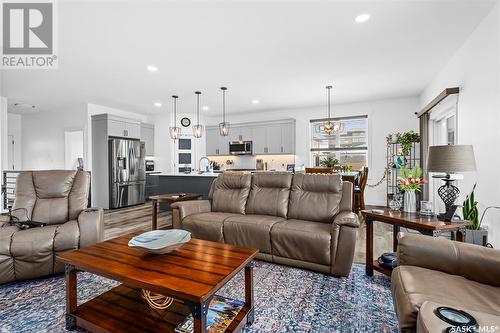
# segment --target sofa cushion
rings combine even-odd
[[[223,231],[223,222],[228,218],[237,215],[232,213],[211,212],[199,213],[190,215],[184,218],[182,222],[182,228],[190,232],[192,237],[211,241],[220,242],[224,242]]]
[[[393,271],[391,287],[394,300],[395,307],[397,311],[400,324],[400,328],[403,332],[415,330],[418,312],[421,305],[426,301],[433,301],[439,303],[445,302],[448,306],[460,308],[463,307],[475,309],[477,311],[489,313],[500,313],[500,288],[476,282],[457,275],[452,275],[439,271],[432,270],[415,266],[404,265],[398,267]]]
[[[340,175],[316,174],[295,174],[293,177],[289,203],[288,214],[288,219],[295,219],[328,223],[332,222],[334,217],[339,212],[339,206],[342,196],[342,184]]]
[[[330,255],[331,237],[331,230],[332,226],[329,224],[294,219],[290,219],[274,225],[271,231],[271,240],[273,255],[288,258],[311,262],[326,265],[331,265]]]
[[[245,214],[245,208],[251,185],[251,174],[228,173],[224,173],[219,175],[212,185],[210,192],[212,200],[212,212],[221,212],[230,213]]]
[[[224,221],[223,233],[225,242],[233,244],[257,248],[263,253],[272,254],[271,239],[271,230],[275,224],[286,220],[281,217],[261,215],[240,215],[238,216],[231,216]]]
[[[290,173],[275,174],[277,173],[259,173],[253,175],[251,188],[246,207],[246,214],[260,214],[265,215],[278,216],[286,218],[287,215],[288,205],[291,183],[293,175]]]

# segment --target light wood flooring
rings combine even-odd
[[[151,230],[151,218],[152,212],[150,202],[146,204],[123,208],[122,209],[106,210],[104,216],[105,239],[109,239],[135,231],[147,231]],[[392,230],[391,226],[381,223],[374,223],[374,258],[378,258],[382,253],[392,251]],[[358,263],[365,263],[366,230],[366,226],[362,218],[360,218],[361,225],[358,231],[354,261]],[[158,220],[159,228],[164,228],[171,225],[172,221],[170,212],[162,212],[158,214]]]
[[[145,203],[145,204],[122,208],[119,209],[105,210],[104,215],[104,236],[106,240],[122,235],[136,231],[147,231],[151,230],[151,226],[152,212],[151,203]],[[158,224],[159,228],[164,228],[172,224],[171,213],[169,212],[160,212],[158,215]]]

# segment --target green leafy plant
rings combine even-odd
[[[421,168],[417,166],[410,169],[404,168],[404,167],[400,169],[400,177],[398,177],[399,185],[400,190],[404,191],[405,190],[413,190],[420,191],[422,185],[426,184],[428,180],[421,178],[423,173]]]
[[[398,137],[397,143],[400,143],[402,146],[402,155],[406,156],[407,155],[408,155],[412,147],[413,142],[414,143],[419,143],[420,141],[420,135],[411,129],[410,131],[403,133],[405,134],[401,134],[397,133]]]
[[[327,157],[320,162],[320,166],[327,167],[331,168],[339,164],[339,160],[335,158],[331,157]]]
[[[464,220],[472,221],[472,225],[468,226],[469,229],[475,230],[479,230],[481,226],[479,219],[479,214],[477,206],[478,202],[475,199],[474,192],[477,184],[474,184],[472,191],[469,195],[467,195],[465,201],[464,199],[462,211]]]
[[[348,172],[353,171],[354,171],[354,169],[352,165],[345,165],[344,170],[346,171],[350,171]]]

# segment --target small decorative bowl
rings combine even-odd
[[[172,251],[180,247],[185,243],[191,241],[191,235],[188,231],[177,229],[173,229],[169,230],[156,230],[147,232],[134,237],[129,241],[128,246],[150,253],[157,254],[164,254]]]

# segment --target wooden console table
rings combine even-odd
[[[157,228],[158,204],[158,202],[169,202],[170,204],[181,201],[187,201],[201,199],[203,194],[195,193],[186,193],[184,196],[180,197],[176,194],[169,194],[150,196],[149,198],[152,202],[152,230],[156,230]]]
[[[393,270],[380,265],[373,257],[373,222],[377,221],[393,225],[393,251],[397,251],[397,235],[401,227],[403,227],[421,232],[422,234],[437,237],[443,233],[451,232],[453,240],[456,231],[456,241],[463,241],[463,232],[467,226],[472,224],[472,221],[452,222],[438,220],[436,216],[425,216],[418,213],[408,213],[401,211],[392,211],[388,208],[381,208],[382,214],[372,212],[372,210],[365,210],[361,211],[366,223],[366,275],[373,276],[374,269],[386,275],[390,276]]]

